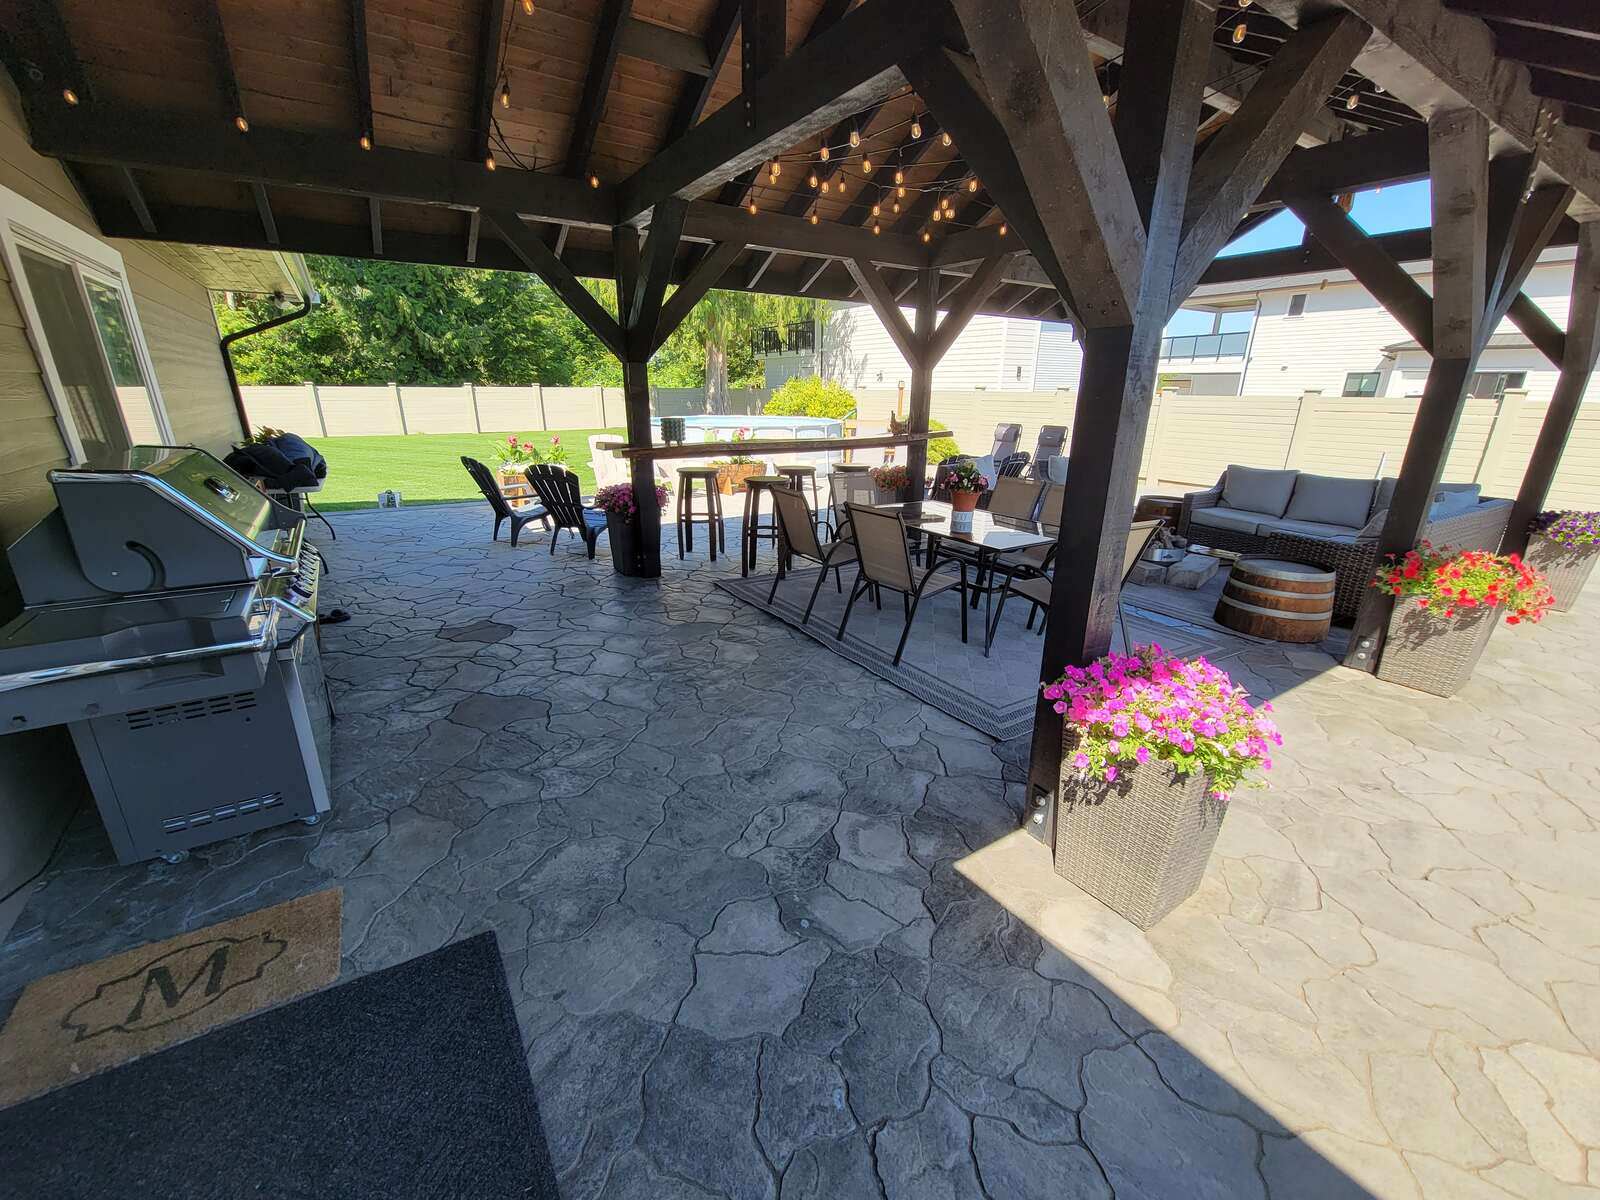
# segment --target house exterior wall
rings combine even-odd
[[[128,282],[176,438],[220,451],[241,434],[218,347],[218,334],[208,293],[201,285],[174,270],[139,243],[112,242],[123,256]],[[68,455],[6,268],[0,262],[0,546],[8,545],[53,507],[53,497],[44,475],[49,468],[68,465]],[[77,759],[63,727],[0,737],[0,897],[13,890],[41,867],[66,820],[87,795]],[[83,230],[96,233],[95,222],[61,165],[32,152],[14,95],[0,88],[0,184]],[[0,621],[11,617],[19,604],[14,578],[0,553]]]

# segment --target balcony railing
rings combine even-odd
[[[1174,336],[1162,338],[1161,357],[1165,359],[1214,359],[1243,356],[1247,351],[1249,340],[1249,332],[1235,332],[1218,334]]]

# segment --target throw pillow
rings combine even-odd
[[[1231,464],[1226,469],[1222,502],[1225,507],[1277,517],[1283,516],[1292,496],[1298,472],[1293,470],[1267,470]]]

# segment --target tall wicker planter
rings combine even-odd
[[[1177,775],[1171,765],[1156,760],[1122,771],[1115,783],[1081,777],[1068,766],[1062,773],[1056,830],[1055,871],[1141,929],[1149,929],[1199,889],[1222,823],[1227,803],[1212,798],[1209,779],[1201,774]],[[1069,761],[1076,731],[1069,722],[1065,733],[1069,748],[1062,760]]]
[[[1552,541],[1536,533],[1529,537],[1526,560],[1543,574],[1556,598],[1554,608],[1558,611],[1570,611],[1576,603],[1600,554],[1600,546],[1568,547]]]
[[[1503,616],[1503,608],[1479,608],[1459,612],[1449,619],[1418,607],[1414,602],[1401,602],[1392,614],[1376,672],[1380,679],[1441,696],[1453,696],[1468,682],[1492,632]]]

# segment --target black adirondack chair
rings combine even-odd
[[[521,529],[534,521],[543,521],[543,528],[549,528],[549,521],[546,509],[539,505],[532,505],[520,510],[513,509],[501,491],[492,472],[480,462],[463,455],[460,460],[479,488],[491,507],[495,518],[493,534],[493,540],[497,540],[501,525],[509,519],[511,523],[510,543],[513,547],[517,545]]]
[[[561,530],[571,530],[583,539],[589,560],[595,558],[598,536],[608,528],[605,514],[582,502],[578,475],[555,464],[534,464],[525,471],[526,478],[554,523],[550,548],[553,555]]]

